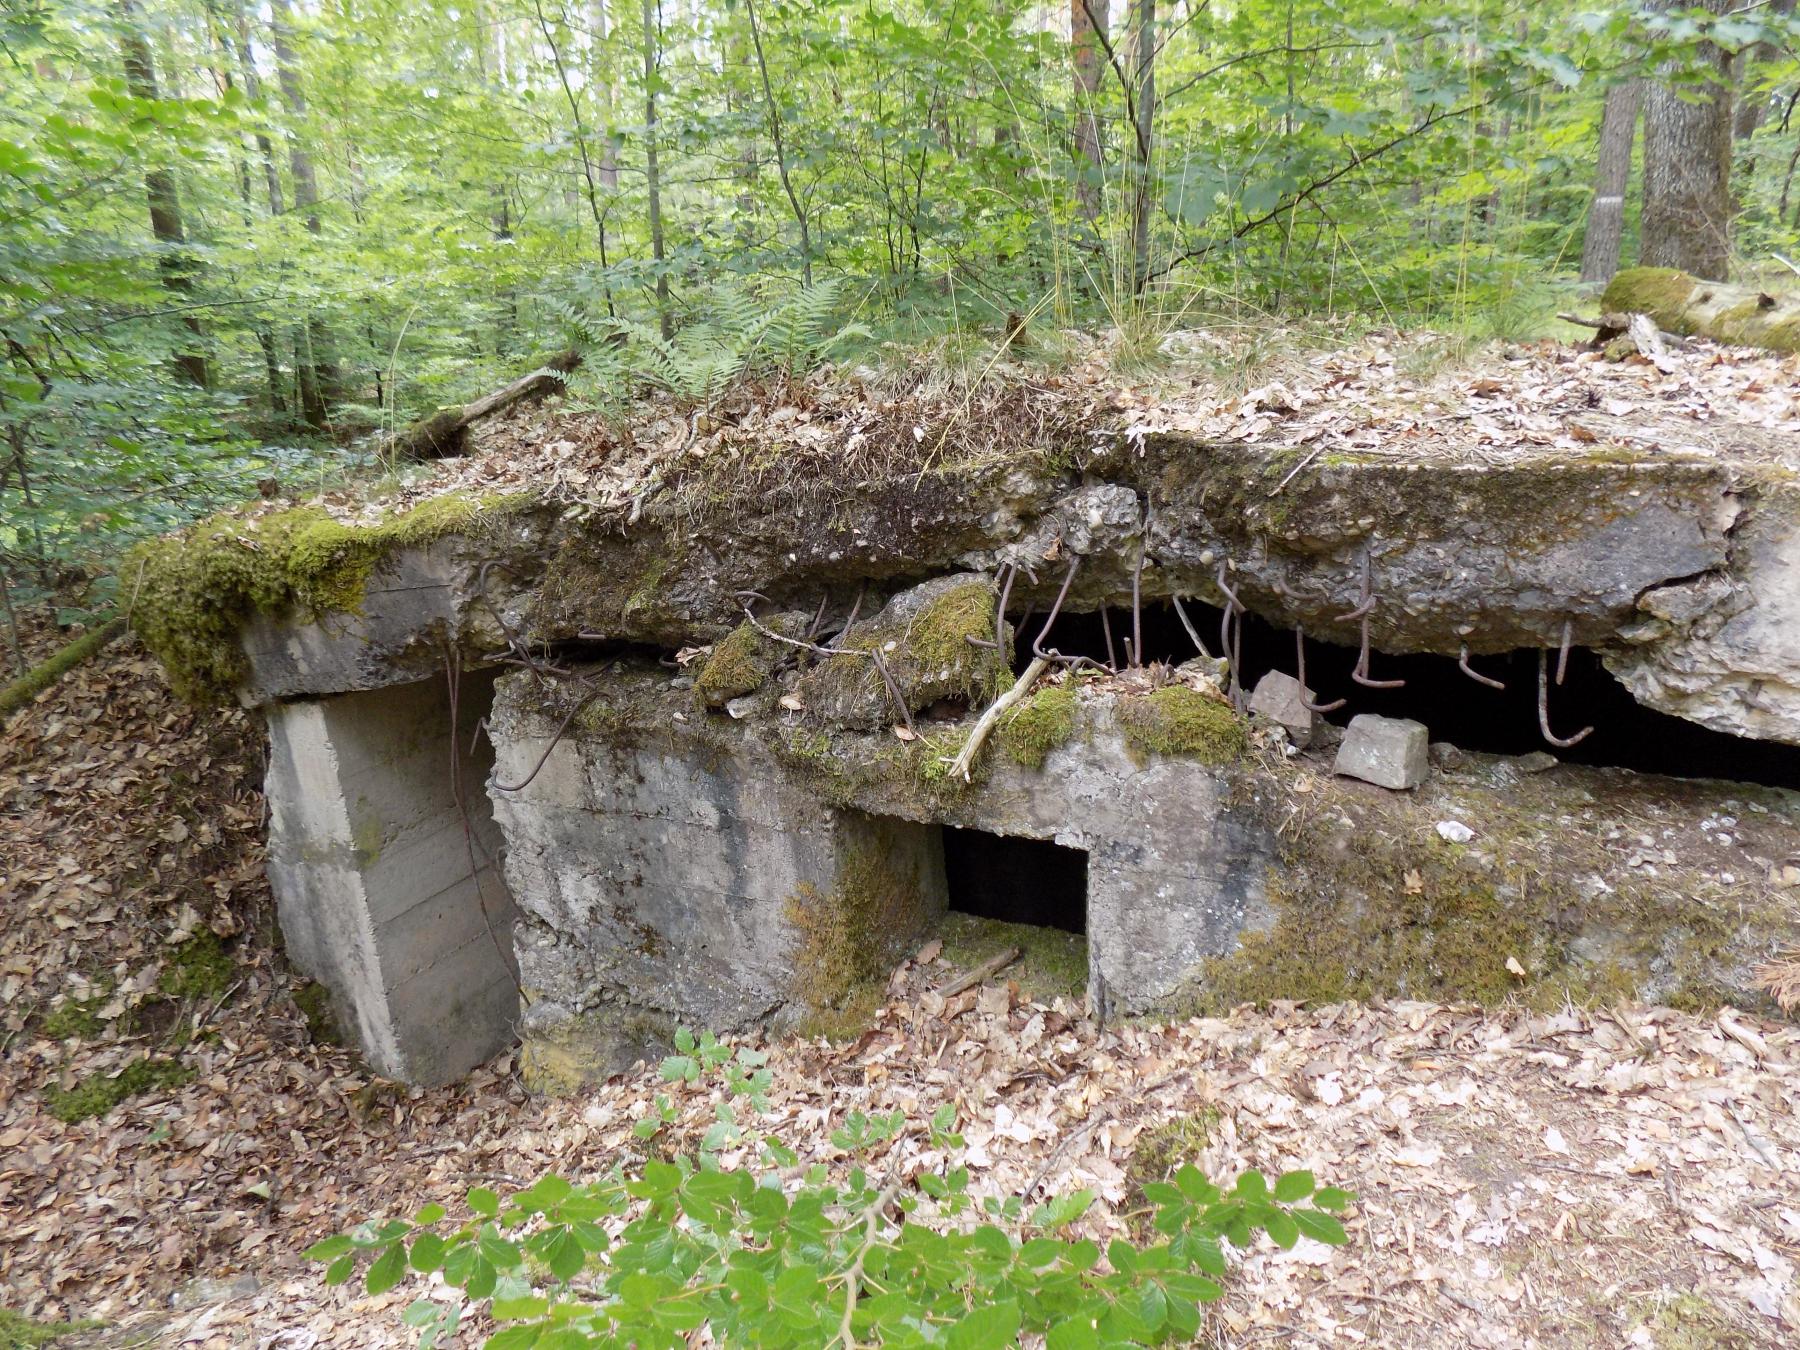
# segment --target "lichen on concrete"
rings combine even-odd
[[[1128,746],[1139,755],[1186,756],[1214,766],[1236,762],[1248,744],[1244,723],[1227,705],[1207,693],[1182,685],[1170,685],[1146,694],[1119,698],[1113,712]]]

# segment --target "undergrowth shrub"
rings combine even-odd
[[[683,1033],[662,1072],[672,1082],[720,1074],[729,1098],[697,1156],[647,1161],[580,1185],[551,1174],[505,1198],[481,1186],[467,1192],[468,1219],[452,1226],[442,1205],[428,1205],[411,1219],[368,1223],[311,1247],[307,1256],[328,1263],[327,1283],[343,1284],[362,1268],[364,1288],[375,1295],[411,1279],[438,1277],[461,1296],[420,1298],[404,1314],[425,1348],[439,1345],[459,1328],[469,1304],[484,1304],[500,1328],[485,1340],[486,1350],[574,1350],[581,1347],[684,1348],[701,1328],[719,1345],[785,1347],[925,1347],[986,1350],[1041,1336],[1049,1350],[1186,1342],[1201,1326],[1200,1306],[1221,1297],[1229,1247],[1248,1247],[1260,1231],[1285,1248],[1306,1236],[1335,1246],[1347,1240],[1334,1212],[1353,1198],[1297,1170],[1271,1181],[1253,1170],[1221,1189],[1188,1163],[1142,1190],[1153,1211],[1144,1241],[1099,1242],[1070,1232],[1096,1198],[1085,1189],[1032,1207],[1021,1198],[972,1197],[951,1105],[917,1125],[900,1114],[849,1114],[830,1139],[856,1162],[840,1181],[818,1163],[799,1173],[798,1155],[772,1135],[761,1140],[759,1166],[726,1167],[715,1150],[743,1137],[733,1099],[759,1109],[768,1081],[760,1055]],[[922,1136],[944,1165],[903,1177],[876,1159],[906,1136]],[[671,1113],[661,1107],[637,1133],[654,1137]]]

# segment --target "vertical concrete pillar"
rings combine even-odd
[[[475,722],[492,702],[493,676],[471,672],[462,679],[458,728],[451,730],[447,681],[440,679],[269,707],[271,757],[267,786],[271,813],[268,866],[289,959],[295,967],[325,985],[371,1066],[384,1074],[422,1085],[449,1081],[512,1043],[519,1009],[512,952],[513,904],[497,864],[500,841],[486,789],[492,752],[469,749]],[[458,778],[467,817],[455,798]]]

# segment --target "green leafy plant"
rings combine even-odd
[[[722,1346],[943,1346],[979,1350],[1040,1336],[1051,1350],[1186,1342],[1200,1330],[1201,1306],[1222,1296],[1229,1247],[1248,1247],[1261,1232],[1285,1248],[1306,1237],[1337,1246],[1348,1240],[1336,1216],[1354,1197],[1295,1170],[1272,1180],[1253,1170],[1222,1189],[1188,1163],[1143,1193],[1154,1208],[1150,1242],[1099,1241],[1071,1232],[1096,1199],[1085,1189],[1029,1207],[1021,1196],[974,1198],[968,1168],[953,1160],[963,1144],[948,1104],[919,1126],[899,1114],[849,1114],[831,1138],[853,1161],[842,1180],[817,1163],[794,1179],[795,1152],[773,1138],[762,1141],[760,1167],[726,1168],[703,1148],[699,1160],[649,1161],[582,1185],[551,1174],[506,1198],[479,1186],[466,1193],[470,1218],[452,1227],[442,1205],[320,1241],[306,1255],[327,1264],[326,1281],[343,1285],[358,1274],[371,1295],[389,1291],[408,1278],[439,1277],[462,1297],[418,1299],[404,1314],[425,1347],[439,1345],[461,1325],[467,1303],[484,1303],[499,1328],[485,1340],[488,1350],[573,1350],[577,1347],[682,1347],[702,1327]],[[716,1040],[684,1034],[683,1051],[663,1064],[665,1078],[694,1084],[710,1073],[742,1074],[743,1097],[756,1102],[764,1069]],[[906,1176],[878,1165],[896,1140],[919,1133],[943,1163]]]

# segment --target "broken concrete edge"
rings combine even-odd
[[[226,701],[257,674],[246,638],[258,621],[296,628],[364,615],[380,572],[401,556],[453,538],[466,547],[501,550],[494,529],[500,522],[529,512],[537,503],[527,495],[453,493],[426,499],[409,509],[370,522],[346,522],[320,506],[220,513],[183,532],[141,543],[125,555],[118,572],[134,629],[162,663],[179,695],[199,703]],[[312,688],[285,692],[343,692],[320,670]],[[278,694],[260,690],[245,702],[261,702]],[[516,552],[521,540],[504,541]]]
[[[494,648],[502,635],[487,610],[501,608],[515,635],[550,644],[596,638],[677,648],[714,642],[742,624],[745,592],[769,596],[768,611],[816,612],[822,596],[841,619],[857,586],[892,599],[922,577],[1020,564],[1008,608],[1048,610],[1068,558],[1083,561],[1064,607],[1086,612],[1128,596],[1143,553],[1142,597],[1194,596],[1216,604],[1220,566],[1251,613],[1323,640],[1353,644],[1365,569],[1376,597],[1371,636],[1381,652],[1492,653],[1571,642],[1596,648],[1640,699],[1722,731],[1800,744],[1800,626],[1788,621],[1796,600],[1769,581],[1800,541],[1800,496],[1765,465],[1742,472],[1723,460],[1606,452],[1490,466],[1411,464],[1206,443],[1171,432],[1107,438],[1060,456],[1045,454],[1007,466],[937,466],[931,474],[845,485],[835,509],[803,524],[751,494],[699,508],[686,478],[654,496],[637,521],[565,513],[523,495],[483,502],[450,495],[367,531],[308,507],[255,518],[223,517],[127,559],[121,577],[148,600],[139,627],[185,693],[215,697],[232,684],[246,703],[370,686],[390,671],[417,679],[421,648],[460,642],[467,654]],[[406,623],[400,587],[430,583],[442,596]],[[408,575],[407,534],[433,556],[428,578]]]

